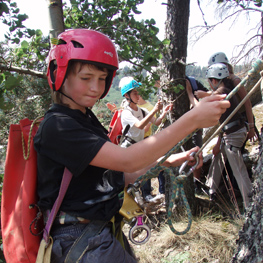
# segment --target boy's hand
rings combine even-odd
[[[200,128],[205,128],[213,126],[217,124],[221,116],[226,110],[226,109],[230,107],[230,103],[228,100],[224,100],[226,96],[226,94],[221,94],[223,95],[215,94],[217,95],[212,95],[201,100],[190,112],[197,114],[193,117],[193,121],[196,121],[197,127]]]

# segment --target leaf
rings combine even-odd
[[[23,49],[27,49],[29,46],[28,42],[24,40],[24,41],[21,42],[21,46]]]
[[[13,76],[9,76],[6,80],[5,82],[5,86],[7,90],[10,90],[19,85],[23,78],[22,76],[17,77]]]

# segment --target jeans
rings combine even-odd
[[[88,240],[87,247],[89,247],[85,253],[79,263],[100,263],[104,262],[111,263],[136,263],[137,261],[131,249],[125,236],[123,235],[126,250],[124,250],[119,241],[113,236],[111,232],[111,228],[107,226],[103,229],[101,233],[92,237]],[[51,232],[54,242],[52,249],[52,254],[51,263],[63,263],[65,259],[68,252],[76,239],[79,237],[86,226],[86,224],[76,224],[67,226],[61,225],[58,227],[54,226],[54,228]]]

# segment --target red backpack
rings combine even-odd
[[[19,124],[13,124],[10,126],[3,183],[1,207],[1,225],[4,255],[7,263],[32,263],[36,261],[36,258],[42,236],[41,232],[43,229],[43,220],[38,221],[38,225],[32,224],[38,213],[38,208],[30,209],[30,204],[37,204],[37,194],[36,190],[37,186],[37,167],[36,152],[33,145],[33,138],[38,129],[38,125],[33,123],[28,119],[22,119]]]
[[[121,114],[123,110],[124,109],[120,109],[115,111],[113,116],[109,125],[108,136],[113,143],[118,145],[120,142],[120,141],[122,134],[122,133]]]
[[[34,148],[33,139],[38,129],[40,118],[33,121],[26,119],[21,120],[19,125],[12,124],[10,127],[3,185],[2,191],[1,214],[1,226],[3,245],[3,251],[7,263],[29,263],[42,262],[51,258],[52,240],[50,237],[50,231],[56,215],[62,202],[73,174],[65,167],[61,184],[58,196],[53,206],[45,226],[44,225],[42,214],[37,205],[38,198],[37,191],[37,154]]]
[[[124,109],[120,109],[115,111],[113,116],[109,125],[108,134],[108,136],[113,143],[118,145],[121,141],[124,136],[126,135],[130,128],[130,125],[127,125],[125,128],[124,132],[122,134],[122,131],[121,114],[123,110]],[[141,108],[142,112],[143,118],[146,116],[146,112],[142,109]]]

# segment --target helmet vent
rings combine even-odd
[[[84,48],[84,46],[78,42],[76,41],[72,41],[74,40],[71,41],[74,47],[77,48]]]
[[[67,43],[67,42],[61,39],[58,40],[58,45],[68,44]]]

